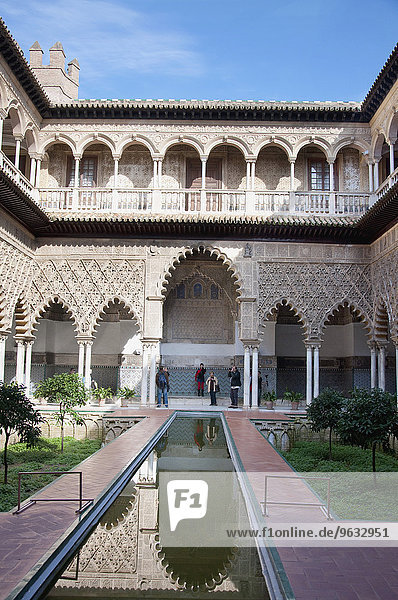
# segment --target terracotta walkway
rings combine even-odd
[[[75,511],[78,503],[71,502],[66,504],[58,503],[38,503],[19,515],[13,515],[9,513],[0,513],[0,599],[5,599],[15,587],[65,532],[76,518]],[[123,435],[86,460],[76,469],[83,471],[84,498],[96,498],[104,489],[144,446],[170,414],[168,410],[124,410],[113,414],[148,416]],[[78,482],[72,477],[67,476],[59,479],[36,497],[50,497],[75,498],[78,494]]]
[[[294,593],[296,600],[392,600],[398,597],[398,548],[380,548],[371,547],[351,548],[297,547],[295,548],[278,548],[278,552]],[[290,472],[289,467],[272,447],[255,428],[248,418],[242,418],[243,414],[226,412],[225,415],[243,464],[247,472],[257,498],[259,502],[263,500],[264,492],[263,478],[255,474],[267,471]],[[264,418],[264,412],[255,412],[247,413],[250,418]],[[320,509],[307,509],[311,511]]]
[[[307,548],[279,548],[278,552],[297,600],[392,600],[398,597],[398,548]],[[42,558],[65,532],[75,519],[76,504],[44,503],[32,507],[17,517],[8,513],[0,513],[0,600],[7,598],[14,588],[33,567],[37,568]],[[124,409],[116,412],[111,416],[148,416],[122,436],[85,461],[78,469],[84,472],[84,497],[96,497],[135,456],[171,413],[167,409],[157,410]],[[266,471],[291,472],[288,466],[250,421],[250,419],[282,419],[284,414],[260,411],[231,411],[224,412],[242,461],[259,502],[263,500],[264,490],[262,473]],[[78,486],[71,483],[72,478],[67,477],[59,480],[42,492],[42,496],[74,497]],[[308,489],[300,481],[292,493],[310,494]],[[323,519],[321,511],[311,508],[311,521],[315,518]],[[283,510],[277,517],[283,519]]]

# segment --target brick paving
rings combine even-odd
[[[277,550],[297,600],[392,600],[398,597],[398,548],[357,548],[285,547]],[[75,519],[76,503],[39,503],[20,515],[0,512],[0,600],[7,598],[14,588],[42,558],[65,532]],[[111,416],[148,416],[130,430],[84,462],[78,469],[84,471],[84,497],[97,497],[103,490],[140,450],[170,414],[171,410],[121,409],[114,412]],[[291,473],[291,469],[254,426],[249,419],[279,419],[287,417],[283,413],[268,411],[238,411],[226,410],[225,415],[244,466],[258,501],[263,501],[264,485],[263,471]],[[54,483],[43,491],[39,497],[73,497],[77,492],[77,484],[71,482],[72,478],[64,477]],[[291,486],[288,495],[295,499],[312,499],[311,491],[299,480]],[[287,510],[279,507],[270,507],[271,516],[280,520],[294,519],[296,508]],[[307,508],[308,519],[323,521],[324,517],[318,508]],[[275,480],[269,493],[276,498],[282,491]]]
[[[0,600],[5,599],[41,558],[49,551],[52,546],[66,531],[76,518],[75,511],[79,504],[72,502],[66,503],[51,502],[36,504],[20,514],[0,513]],[[168,410],[136,410],[126,409],[113,414],[126,416],[137,415],[150,417],[141,421],[124,434],[90,457],[75,469],[83,471],[83,494],[85,498],[96,498],[115,477],[139,452],[170,414]],[[78,484],[74,477],[65,476],[56,481],[36,496],[38,497],[78,498]]]
[[[279,547],[278,552],[294,593],[296,600],[393,600],[398,597],[398,548],[374,547],[340,548],[320,547]],[[263,500],[264,492],[263,477],[258,473],[268,471],[289,472],[290,468],[248,419],[228,411],[225,415],[239,453],[255,494],[259,502]],[[244,416],[255,419],[263,417],[263,411],[253,411]],[[284,510],[294,522],[295,509],[288,507]],[[316,517],[320,509],[306,508],[307,514]],[[290,493],[295,496],[300,487]]]

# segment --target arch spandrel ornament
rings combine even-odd
[[[24,253],[5,241],[0,241],[0,280],[2,285],[4,309],[2,313],[2,328],[6,330],[10,330],[14,312],[14,308],[18,300],[21,295],[25,296],[32,277],[34,261]]]
[[[374,304],[373,308],[374,322],[374,326],[376,329],[378,312],[381,302],[385,307],[389,322],[389,332],[392,339],[398,339],[398,271],[397,267],[398,263],[398,246],[390,252],[376,261],[372,266],[372,281],[374,293]]]
[[[344,302],[348,297],[355,307],[360,307],[366,323],[371,321],[373,297],[370,266],[361,264],[275,263],[260,262],[259,267],[259,320],[260,324],[265,320],[272,309],[282,299],[288,299],[289,304],[295,307],[300,307],[299,312],[302,316],[302,320],[307,323],[306,337],[310,340],[316,340],[321,339],[324,320],[329,311],[335,306]]]
[[[143,260],[125,259],[112,259],[106,260],[84,259],[68,260],[46,260],[35,265],[35,273],[29,291],[29,302],[32,307],[41,307],[48,297],[56,295],[62,298],[74,316],[77,326],[77,333],[81,335],[92,335],[96,327],[99,313],[110,298],[121,298],[132,309],[141,329],[144,299],[144,264]]]

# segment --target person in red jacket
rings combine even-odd
[[[200,366],[195,375],[195,381],[197,382],[198,388],[198,396],[204,396],[204,386],[205,376],[206,370],[203,363],[201,363]]]

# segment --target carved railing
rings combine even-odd
[[[20,187],[28,197],[36,201],[37,199],[37,192],[29,181],[22,173],[2,151],[0,151],[0,169],[4,171],[10,179]]]
[[[43,208],[52,211],[87,211],[116,213],[123,212],[162,213],[237,214],[259,215],[263,214],[320,215],[335,215],[340,216],[365,214],[371,204],[372,196],[368,193],[318,192],[252,191],[230,190],[203,190],[175,189],[163,190],[94,188],[56,188],[56,189],[40,189],[40,201]]]
[[[394,184],[398,182],[398,167],[397,167],[392,174],[387,177],[382,183],[376,191],[375,193],[377,200],[381,199],[388,191]]]

